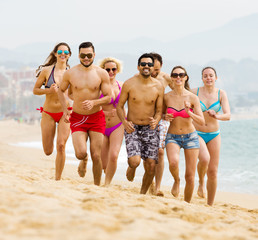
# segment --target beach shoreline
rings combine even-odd
[[[13,146],[14,142],[31,141],[41,141],[39,124],[29,125],[12,121],[0,121],[1,138],[0,143],[0,175],[1,179],[0,186],[0,239],[98,239],[110,239],[114,240],[129,239],[225,239],[258,239],[258,195],[223,192],[218,192],[213,207],[206,205],[206,200],[199,198],[194,192],[193,201],[189,204],[183,201],[183,191],[177,199],[170,194],[170,187],[163,186],[165,197],[157,197],[149,194],[143,195],[139,194],[140,188],[139,182],[113,181],[110,187],[103,187],[104,175],[102,177],[102,184],[99,188],[93,184],[92,172],[89,168],[85,178],[80,178],[77,173],[77,166],[66,164],[61,181],[54,181],[54,163],[55,155],[45,156],[41,149],[28,148]]]

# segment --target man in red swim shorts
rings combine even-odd
[[[81,177],[85,176],[88,157],[87,152],[87,139],[90,138],[90,144],[91,156],[93,163],[93,170],[94,184],[100,186],[102,169],[101,156],[101,150],[105,129],[105,116],[102,110],[101,105],[109,103],[111,99],[111,93],[109,76],[105,70],[93,64],[95,54],[94,45],[90,42],[82,42],[79,47],[79,57],[81,63],[66,71],[64,75],[58,91],[60,101],[62,104],[64,112],[64,120],[71,123],[72,139],[76,157],[81,160],[78,168],[78,172]],[[71,95],[74,101],[73,106],[73,112],[70,114],[65,105],[65,97],[64,93],[68,88],[69,86],[70,88]],[[100,91],[101,91],[104,97],[99,99]]]

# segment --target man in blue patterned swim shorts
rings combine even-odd
[[[136,169],[139,165],[141,161],[141,157],[144,161],[144,166],[145,172],[143,178],[140,194],[146,194],[153,179],[155,172],[155,166],[158,161],[159,133],[157,125],[161,118],[164,91],[161,83],[151,76],[154,64],[153,55],[145,53],[138,60],[138,67],[139,73],[126,81],[123,86],[122,89],[119,102],[117,108],[117,113],[125,128],[125,138],[128,157],[128,167],[126,175],[129,181],[133,181]],[[128,109],[127,118],[126,120],[123,107],[127,101],[128,103]]]

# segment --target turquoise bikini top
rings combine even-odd
[[[210,110],[214,110],[216,113],[220,111],[221,110],[220,97],[220,89],[218,92],[218,101],[215,102],[209,106],[209,108],[206,107],[204,103],[200,100],[201,108],[203,112]],[[199,93],[199,87],[197,91],[197,97]]]

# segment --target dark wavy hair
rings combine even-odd
[[[41,65],[37,68],[36,73],[36,77],[38,77],[43,67],[50,66],[56,63],[57,62],[57,58],[56,58],[55,54],[60,46],[66,46],[68,49],[70,53],[70,57],[72,54],[71,50],[68,44],[64,42],[61,42],[57,44],[51,52],[45,61],[44,64]],[[68,59],[66,63],[69,68],[70,68],[69,64],[68,63]]]
[[[185,85],[184,86],[186,90],[190,90],[189,82],[188,81],[189,81],[189,77],[185,68],[181,66],[176,66],[172,69],[170,77],[171,76],[172,78],[172,74],[174,70],[179,68],[182,69],[185,73],[187,77],[187,80],[185,81]]]

